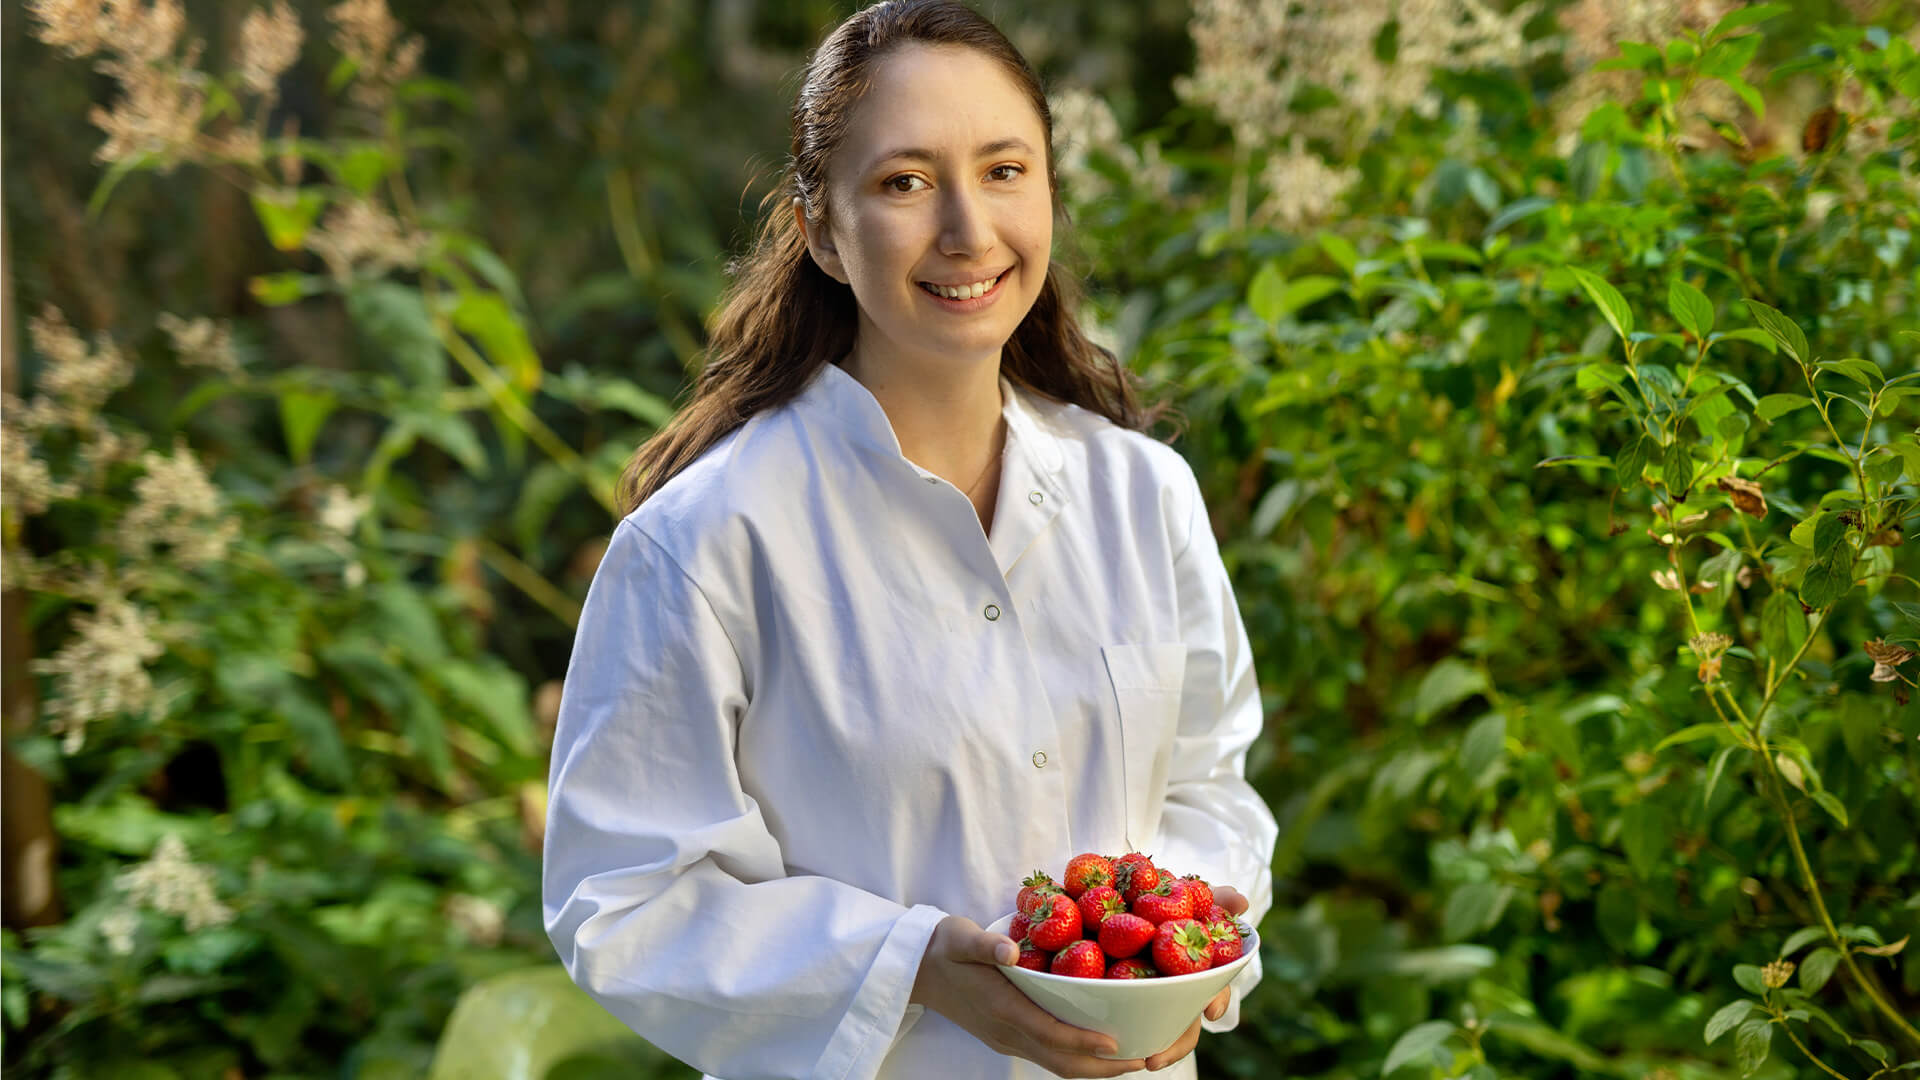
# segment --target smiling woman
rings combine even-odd
[[[1244,778],[1245,756],[1263,721],[1247,640],[1191,468],[1152,438],[1124,367],[1075,325],[1071,283],[1049,259],[1058,211],[1047,101],[1030,67],[990,23],[954,0],[888,0],[848,18],[815,53],[793,113],[793,161],[713,327],[708,364],[681,415],[636,454],[627,474],[628,513],[610,541],[581,616],[554,739],[544,873],[546,928],[574,980],[651,1042],[714,1075],[982,1080],[1126,1075],[1147,1067],[1190,1078],[1201,1029],[1228,1030],[1261,973],[1257,956],[1196,1015],[1171,1018],[1181,1036],[1144,1058],[1113,1060],[1114,1038],[1060,1022],[1001,974],[1020,954],[1011,937],[981,928],[1004,912],[1027,871],[1084,852],[1152,851],[1158,863],[1214,881],[1217,904],[1255,924],[1270,905],[1274,817]]]

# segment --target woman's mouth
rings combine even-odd
[[[920,289],[947,309],[963,311],[974,310],[987,305],[998,295],[998,288],[1010,271],[1010,268],[989,278],[964,284],[946,285],[923,281],[917,283]]]

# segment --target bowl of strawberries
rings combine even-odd
[[[1144,1058],[1172,1046],[1216,994],[1236,977],[1258,949],[1254,931],[1214,902],[1211,885],[1197,875],[1175,876],[1138,851],[1117,857],[1088,853],[1075,855],[1058,881],[1039,870],[1020,883],[1014,910],[985,929],[1010,936],[1021,947],[1017,965],[1000,969],[1028,998],[1061,1021],[1115,1038],[1118,1059]]]

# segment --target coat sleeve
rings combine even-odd
[[[905,907],[864,890],[820,876],[790,876],[755,799],[742,790],[733,750],[751,690],[742,655],[699,587],[654,539],[628,519],[617,528],[589,590],[566,679],[554,738],[543,865],[543,917],[548,934],[573,981],[641,1036],[699,1070],[728,1077],[872,1078],[895,1040],[921,1011],[907,1008],[912,985],[931,932],[946,913],[928,905]]]
[[[1152,848],[1155,860],[1182,874],[1199,873],[1209,881],[1233,886],[1251,903],[1242,919],[1255,928],[1273,905],[1271,862],[1278,831],[1271,809],[1246,778],[1246,758],[1264,723],[1248,636],[1210,525],[1197,481],[1182,460],[1180,470],[1190,508],[1188,538],[1175,563],[1180,629],[1187,651],[1180,712],[1161,823]],[[1240,1000],[1261,980],[1261,959],[1256,955],[1233,983],[1230,1006],[1218,1021],[1203,1021],[1203,1031],[1228,1031],[1238,1025]]]

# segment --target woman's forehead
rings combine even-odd
[[[932,47],[915,44],[896,49],[877,63],[866,93],[851,115],[841,158],[848,168],[864,171],[896,156],[968,161],[984,154],[1013,152],[1042,153],[1044,138],[1040,118],[1024,88],[1000,62],[977,50],[958,47]]]

